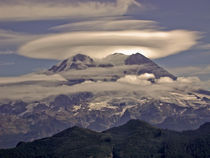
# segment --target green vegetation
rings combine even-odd
[[[113,128],[104,132],[100,133],[77,127],[70,128],[51,137],[42,139],[27,143],[22,142],[18,144],[16,148],[12,149],[0,150],[0,158],[210,158],[210,123],[205,124],[195,131],[176,132],[153,127],[146,123],[138,120],[132,120],[122,126]]]

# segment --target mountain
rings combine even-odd
[[[190,158],[205,158],[210,157],[210,122],[203,125],[198,129],[193,131],[177,132],[156,128],[144,122],[137,120],[131,120],[124,125],[110,129],[100,133],[92,131],[91,130],[77,127],[72,127],[52,136],[31,142],[19,142],[16,147],[12,149],[0,150],[0,157],[5,158],[43,158],[47,157],[54,158],[70,158],[68,157],[81,158],[129,158],[133,157],[140,158],[146,157],[149,158],[175,158],[179,157]]]
[[[141,74],[147,73],[151,73],[155,75],[156,78],[166,77],[170,77],[171,79],[176,80],[176,77],[171,74],[162,68],[160,67],[152,61],[141,54],[139,53],[131,55],[125,60],[125,65],[141,65],[145,64],[147,66],[143,67],[145,68],[139,69],[137,73],[140,75]]]
[[[129,56],[118,53],[115,53],[101,60],[99,59],[93,59],[88,56],[80,54],[78,54],[57,64],[58,65],[51,66],[53,67],[49,69],[49,72],[54,73],[62,73],[68,80],[72,81],[72,77],[74,82],[75,80],[79,81],[94,80],[94,81],[98,80],[102,81],[106,80],[107,81],[115,81],[121,77],[127,75],[140,75],[146,73],[150,73],[154,74],[156,78],[165,77],[169,77],[174,80],[177,78],[162,68],[160,67],[151,60],[147,58],[139,53],[134,54]],[[104,68],[109,68],[109,71],[113,72],[112,73],[112,74],[109,73],[106,75],[103,74],[107,72]],[[80,75],[85,71],[86,76],[84,76]],[[74,70],[85,70],[83,71],[78,71],[76,72],[72,70]],[[96,76],[95,72],[98,72],[97,77]],[[100,75],[104,76],[100,79]],[[74,75],[73,77],[72,75],[72,71]]]
[[[52,66],[49,70],[50,71],[56,73],[56,72],[67,71],[72,69],[81,70],[85,69],[89,67],[95,67],[95,63],[94,63],[93,59],[85,55],[81,54],[78,54],[61,62],[56,65]]]
[[[0,148],[14,147],[20,141],[30,141],[44,137],[48,137],[65,129],[76,125],[82,127],[97,131],[103,131],[107,129],[121,125],[132,119],[138,119],[143,120],[157,127],[180,131],[199,128],[198,127],[206,122],[210,122],[210,92],[202,89],[198,89],[191,84],[179,81],[172,75],[149,59],[139,54],[134,54],[129,56],[117,53],[109,56],[103,59],[91,59],[90,57],[80,54],[70,58],[66,62],[61,61],[66,64],[58,64],[55,73],[51,70],[47,71],[45,76],[49,78],[56,76],[63,79],[51,82],[46,80],[37,82],[12,83],[5,85],[0,83],[0,90],[4,89],[5,98],[0,97]],[[77,68],[69,66],[73,63],[78,64]],[[170,81],[165,83],[159,82],[166,79]],[[62,70],[63,65],[66,67]]]

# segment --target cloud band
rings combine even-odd
[[[58,59],[62,60],[79,53],[85,54],[95,58],[102,58],[113,53],[120,52],[120,53],[131,54],[139,52],[146,56],[150,58],[159,58],[182,52],[189,49],[196,44],[198,39],[200,38],[199,33],[191,31],[181,30],[166,31],[146,30],[141,31],[112,31],[90,32],[74,32],[58,34],[52,35],[35,40],[28,43],[22,46],[19,50],[19,54],[29,57],[33,58],[52,59]]]

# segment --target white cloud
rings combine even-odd
[[[160,79],[156,79],[156,84],[167,84],[171,85],[170,84],[174,86],[175,87],[174,85],[184,84],[183,85],[191,84],[189,85],[194,84],[198,84],[202,82],[198,77],[194,76],[192,77],[178,77],[177,80],[172,80],[171,78],[167,77],[161,77]]]
[[[30,73],[32,74],[22,75],[24,76],[12,77],[0,77],[0,84],[4,84],[17,83],[31,81],[66,81],[66,79],[65,79],[60,75],[59,74],[49,75],[40,74]]]
[[[114,16],[123,15],[128,12],[128,8],[132,5],[141,6],[141,4],[134,0],[117,0],[113,2],[107,1],[108,2],[92,1],[75,1],[77,0],[71,1],[61,1],[57,0],[51,1],[50,0],[40,1],[22,0],[18,2],[16,1],[8,0],[8,2],[0,2],[0,8],[1,12],[0,16],[0,20],[27,20],[50,19],[59,19],[66,18],[91,17]]]
[[[123,78],[117,82],[87,82],[71,86],[66,85],[62,85],[52,84],[49,86],[44,86],[38,82],[37,83],[31,82],[31,84],[21,84],[21,85],[16,82],[26,81],[34,79],[36,81],[49,81],[49,82],[53,81],[57,82],[58,81],[66,81],[60,76],[51,76],[28,74],[30,75],[22,76],[19,78],[0,78],[1,87],[0,88],[0,99],[22,99],[25,101],[29,101],[40,100],[48,97],[54,95],[66,94],[80,92],[88,91],[93,93],[97,95],[100,93],[106,93],[117,92],[116,94],[122,97],[122,94],[128,95],[128,94],[132,96],[133,92],[137,93],[141,96],[150,97],[160,99],[160,97],[167,97],[170,93],[174,91],[178,93],[185,94],[189,91],[193,91],[201,88],[208,89],[210,88],[210,81],[203,82],[198,79],[194,78],[180,78],[176,81],[169,83],[170,82],[151,84],[149,81],[141,79],[141,76],[127,76]],[[17,83],[17,84],[11,84],[13,83]]]
[[[162,77],[156,81],[158,82],[156,83],[161,83],[159,84],[164,83],[173,83],[174,81],[174,80],[168,77]]]
[[[15,53],[15,50],[21,45],[32,40],[37,39],[35,38],[39,38],[42,36],[40,35],[32,35],[24,33],[19,33],[8,30],[4,30],[0,29],[0,54],[11,54]]]
[[[143,29],[145,30],[152,29],[156,28],[154,29],[160,28],[157,26],[157,22],[149,20],[141,20],[125,19],[109,18],[105,18],[101,19],[101,18],[99,19],[90,21],[84,21],[66,24],[57,26],[50,28],[50,30],[63,31],[67,32],[68,31],[79,31],[83,30],[88,31],[111,31],[128,30],[136,30]]]
[[[154,74],[150,74],[146,73],[138,76],[134,75],[127,75],[117,80],[117,82],[124,83],[132,84],[137,85],[146,86],[151,85],[151,82],[147,80],[155,77]]]
[[[161,88],[174,89],[192,90],[201,89],[199,88],[208,89],[210,88],[210,83],[209,85],[208,81],[201,81],[198,77],[194,76],[190,77],[178,77],[175,81],[173,80],[168,77],[162,77],[159,79],[157,79],[155,84],[153,85],[157,85],[161,87]]]
[[[141,86],[145,86],[152,91],[152,88],[156,88],[158,87],[161,89],[169,90],[174,89],[183,89],[185,88],[189,90],[190,89],[197,89],[201,88],[208,89],[210,88],[210,81],[202,81],[197,77],[178,77],[177,80],[172,80],[171,78],[167,77],[162,77],[156,80],[154,74],[150,74],[146,73],[138,76],[136,75],[127,75],[117,80],[118,83],[136,85]],[[151,83],[148,79],[154,79],[155,83]]]
[[[90,32],[75,32],[59,34],[52,35],[41,38],[37,40],[32,41],[22,46],[19,50],[19,54],[29,57],[33,58],[56,59],[64,59],[79,53],[85,54],[97,58],[102,58],[113,53],[118,52],[128,54],[139,52],[146,56],[150,58],[159,58],[171,55],[176,54],[189,49],[197,43],[197,41],[200,37],[199,33],[191,31],[181,30],[166,31],[148,30],[144,30],[140,31],[112,31]]]
[[[178,77],[177,82],[184,83],[198,83],[202,81],[197,77]]]
[[[150,73],[145,73],[137,77],[140,79],[143,80],[154,79],[155,77],[155,75]]]

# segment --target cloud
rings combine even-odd
[[[154,29],[160,28],[157,26],[157,22],[149,20],[141,20],[127,19],[109,18],[102,18],[104,19],[100,19],[89,21],[83,21],[66,24],[57,26],[50,28],[50,30],[61,31],[66,31],[64,32],[71,31],[79,31],[83,30],[88,31],[110,31],[129,30],[136,30],[143,29],[145,30],[152,29],[156,28]]]
[[[210,65],[205,65],[207,66],[191,66],[181,67],[169,68],[170,71],[175,74],[185,76],[193,76],[206,75],[210,75]]]
[[[27,42],[41,37],[41,35],[32,35],[24,33],[12,32],[14,31],[0,29],[0,54],[11,54],[15,53],[17,48],[21,45]]]
[[[24,76],[12,77],[0,77],[0,84],[4,84],[17,83],[31,81],[66,81],[66,79],[64,79],[61,75],[57,74],[51,75],[40,74],[30,73],[32,74],[22,75]]]
[[[149,79],[154,78],[155,78],[154,74],[150,74],[146,73],[138,76],[134,75],[127,75],[117,80],[117,82],[124,83],[132,84],[137,85],[146,86],[151,85],[151,82],[147,80]]]
[[[210,50],[210,44],[203,44],[196,47],[197,48],[199,49]]]
[[[1,62],[0,60],[0,66],[10,66],[16,64],[13,62]]]
[[[52,1],[48,0],[43,1],[33,0],[19,0],[21,1],[7,0],[9,1],[4,1],[0,2],[0,8],[1,12],[0,16],[0,20],[29,20],[52,19],[76,18],[98,17],[109,16],[116,16],[123,15],[127,13],[129,7],[133,5],[140,7],[142,7],[140,3],[134,0],[121,0],[101,2],[102,1],[79,1],[73,0],[75,1],[55,0]]]
[[[159,88],[175,90],[176,89],[182,89],[183,91],[188,90],[192,91],[202,88],[200,89],[205,89],[209,90],[210,88],[210,81],[205,81],[199,80],[201,79],[196,76],[193,76],[189,77],[178,77],[177,80],[171,80],[170,78],[166,77],[162,77],[159,79],[155,80],[155,85],[159,86]]]
[[[155,77],[155,75],[153,74],[147,73],[145,73],[137,77],[142,80],[154,79]]]
[[[126,54],[131,54],[139,52],[146,56],[150,58],[159,58],[168,56],[174,54],[176,54],[189,49],[196,44],[198,39],[200,38],[200,33],[196,32],[184,30],[160,31],[156,30],[134,30],[132,31],[111,31],[89,32],[74,32],[58,34],[48,36],[29,42],[22,46],[19,50],[19,54],[25,56],[33,58],[54,59],[58,59],[62,60],[79,53],[85,54],[97,58],[102,58],[113,53],[119,52]]]
[[[172,80],[171,78],[167,77],[161,77],[160,79],[156,79],[156,84],[169,84],[173,85],[173,84],[177,85],[182,84],[193,84],[202,82],[198,77],[194,76],[192,77],[178,77],[177,80]]]
[[[182,83],[198,83],[202,81],[197,77],[193,76],[195,77],[178,77],[177,82]]]
[[[168,77],[162,77],[156,81],[158,82],[156,83],[161,83],[159,84],[164,83],[173,83],[175,81]]]
[[[1,50],[0,53],[0,55],[3,55],[14,54],[15,52],[11,50]]]
[[[203,88],[203,87],[208,81],[202,81],[197,77],[178,77],[177,80],[172,80],[171,78],[167,77],[162,77],[156,80],[154,74],[150,74],[146,73],[138,76],[136,75],[127,75],[117,80],[117,82],[125,84],[129,84],[141,86],[147,86],[148,88],[155,87],[153,86],[157,87],[157,86],[162,88],[171,89],[181,88],[182,89],[184,87],[190,89],[195,89],[199,87]],[[154,79],[154,83],[152,83],[148,80],[150,79]],[[204,88],[210,88],[210,86],[208,86]]]
[[[147,74],[136,76],[126,76],[122,78],[116,82],[87,82],[71,86],[58,84],[50,84],[50,86],[43,86],[42,82],[30,82],[30,84],[18,84],[21,82],[32,81],[30,80],[39,81],[46,81],[46,83],[54,81],[56,83],[59,81],[66,81],[63,77],[58,75],[50,76],[38,74],[30,74],[22,76],[13,78],[0,78],[0,99],[10,99],[8,100],[17,99],[21,99],[25,101],[31,101],[40,100],[51,96],[63,94],[67,94],[81,92],[91,92],[96,95],[109,93],[114,92],[117,93],[112,93],[121,96],[123,95],[128,96],[132,96],[134,92],[140,96],[150,97],[158,99],[166,97],[172,95],[172,92],[176,92],[178,94],[182,95],[186,95],[186,92],[191,92],[201,88],[208,89],[210,88],[210,81],[206,81],[204,82],[195,77],[185,78],[180,78],[176,81],[170,82],[165,82],[152,84],[144,78],[149,75]],[[151,78],[154,75],[150,74]],[[171,97],[173,99],[175,98]]]

